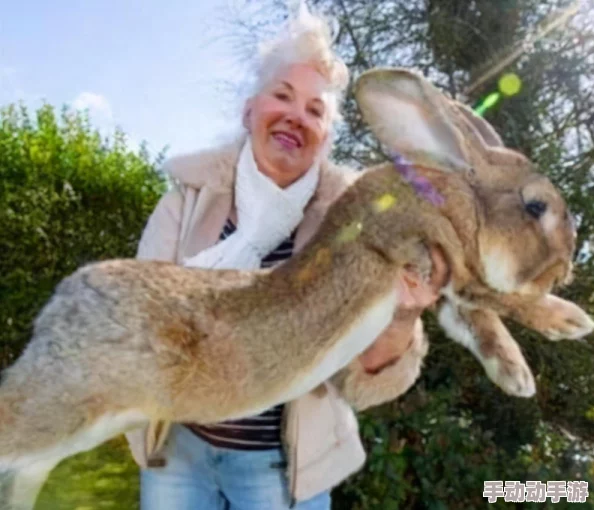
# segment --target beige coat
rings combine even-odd
[[[314,391],[286,405],[283,420],[283,438],[288,461],[288,477],[292,497],[298,501],[308,499],[325,490],[329,490],[360,469],[365,462],[365,453],[359,437],[357,419],[349,403],[360,409],[396,398],[410,387],[418,376],[422,358],[427,350],[421,328],[417,328],[412,346],[398,362],[373,375],[365,373],[357,359],[331,381]],[[175,158],[166,163],[165,170],[176,182],[176,187],[162,198],[151,216],[143,233],[138,250],[138,258],[164,260],[179,263],[216,243],[232,208],[235,164],[241,147],[242,140],[219,149]],[[295,239],[295,251],[299,251],[317,230],[330,204],[345,189],[354,172],[325,163],[322,168],[318,188],[306,209]],[[131,432],[127,435],[132,453],[139,466],[146,467],[149,453],[152,465],[166,462],[161,449],[155,451],[150,445],[161,444],[168,432],[150,429]],[[161,438],[150,437],[159,434]]]

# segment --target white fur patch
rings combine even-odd
[[[558,215],[550,211],[546,211],[541,220],[542,224],[543,230],[548,234],[552,232],[557,228],[559,223],[559,219]]]
[[[517,284],[515,272],[515,262],[508,251],[500,249],[493,249],[481,255],[481,260],[485,275],[486,283],[494,290],[504,293],[510,293],[516,290]]]
[[[0,469],[34,469],[34,465],[41,462],[49,465],[53,461],[59,462],[63,459],[82,452],[90,450],[112,438],[132,428],[143,426],[150,420],[142,412],[135,410],[131,410],[115,415],[105,415],[88,427],[82,429],[66,440],[43,450],[14,458],[0,458]]]
[[[462,345],[471,351],[477,358],[481,358],[480,354],[478,350],[477,340],[465,321],[463,321],[457,312],[456,308],[450,303],[446,303],[440,309],[438,317],[438,321],[449,337]]]
[[[292,386],[288,388],[281,394],[276,396],[268,402],[264,403],[261,408],[244,411],[237,418],[257,414],[277,404],[293,400],[309,392],[327,380],[370,346],[392,321],[398,302],[398,294],[395,289],[382,298],[365,312],[351,327],[342,338],[336,341],[333,349],[328,352],[324,356],[312,370],[303,377],[295,380]]]

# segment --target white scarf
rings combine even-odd
[[[319,177],[319,163],[317,162],[297,181],[284,189],[277,186],[273,181],[258,170],[254,157],[250,138],[248,138],[242,150],[238,161],[235,182],[235,204],[238,219],[235,232],[224,240],[184,261],[185,266],[212,269],[240,269],[247,270],[260,268],[262,260],[292,234],[303,218],[304,209],[316,190]]]

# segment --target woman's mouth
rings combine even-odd
[[[271,135],[285,150],[291,150],[302,147],[302,143],[300,139],[296,136],[290,133],[284,132],[276,132]]]

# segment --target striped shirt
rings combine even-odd
[[[283,407],[282,403],[256,416],[238,420],[228,421],[213,425],[185,424],[189,429],[204,440],[214,446],[242,450],[262,450],[273,449],[281,447],[281,424]],[[287,239],[261,261],[261,268],[269,268],[280,262],[290,258],[293,252],[295,232],[291,237]],[[229,218],[224,226],[219,239],[224,240],[235,231],[236,227]]]

